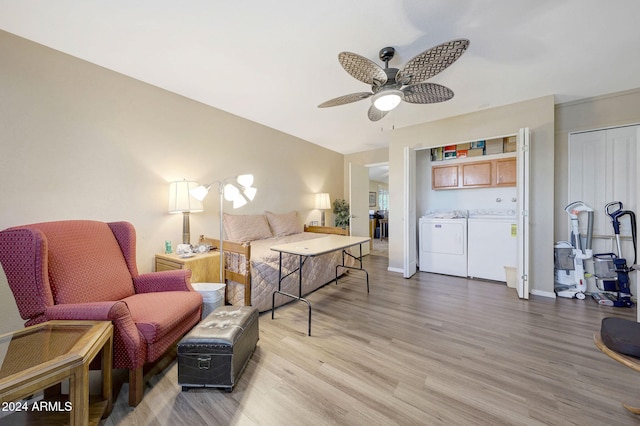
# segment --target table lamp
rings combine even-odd
[[[331,209],[330,197],[328,193],[316,193],[315,196],[315,209],[321,210],[321,226],[325,226],[325,211],[323,210]]]
[[[183,180],[171,182],[169,188],[169,213],[183,213],[183,233],[182,244],[190,244],[190,232],[189,217],[190,213],[199,212],[204,211],[202,202],[190,194],[190,191],[200,185],[196,182]]]

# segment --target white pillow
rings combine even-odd
[[[231,215],[225,213],[223,222],[226,236],[228,240],[236,242],[248,242],[263,239],[270,238],[273,236],[265,215]]]
[[[296,210],[283,214],[278,214],[268,211],[264,211],[274,236],[278,237],[300,233],[304,230],[298,219]]]

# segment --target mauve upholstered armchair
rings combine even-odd
[[[129,369],[129,405],[135,406],[142,400],[145,384],[144,369],[162,358],[175,343],[199,321],[202,307],[202,296],[190,286],[191,270],[181,270],[139,274],[136,265],[136,236],[134,227],[128,222],[108,223],[84,220],[72,220],[33,224],[10,228],[0,232],[0,260],[16,302],[21,317],[26,320],[26,326],[50,320],[110,320],[114,326],[114,368]]]

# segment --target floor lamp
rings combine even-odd
[[[224,275],[223,228],[224,200],[233,201],[233,209],[238,208],[252,201],[256,194],[257,189],[252,187],[253,181],[253,175],[249,174],[228,178],[205,185],[199,186],[190,190],[190,194],[201,202],[207,195],[210,189],[216,185],[218,186],[219,200],[220,204],[219,237],[220,245],[219,249],[220,253],[220,283],[223,283]]]

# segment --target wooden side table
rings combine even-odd
[[[101,418],[105,418],[110,414],[112,406],[112,386],[113,325],[107,321],[49,321],[14,332],[0,335],[0,347],[4,349],[0,371],[0,401],[2,409],[13,413],[1,419],[11,424],[46,424],[97,425]],[[28,404],[20,399],[69,379],[69,398],[34,402]],[[97,400],[90,403],[89,388],[89,366],[92,360],[102,352],[102,396]]]
[[[220,282],[220,253],[216,251],[211,251],[206,253],[199,253],[195,254],[191,257],[182,257],[176,254],[156,254],[155,259],[155,271],[161,271],[183,269],[188,269],[192,271],[191,283],[205,282],[214,283]]]

